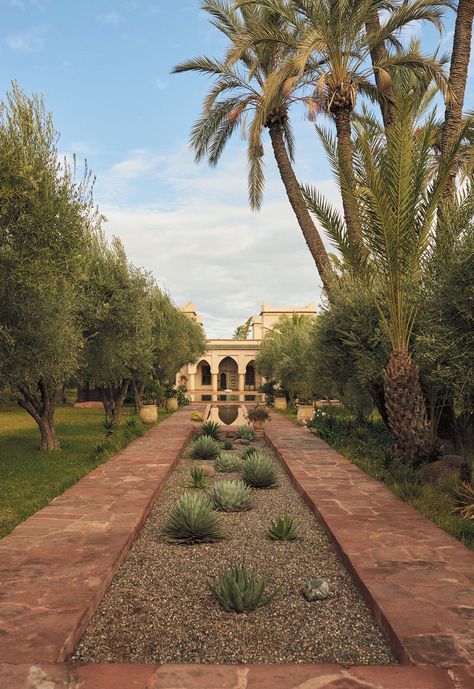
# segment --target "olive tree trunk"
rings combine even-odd
[[[124,401],[128,391],[129,384],[129,380],[125,379],[119,386],[108,386],[98,387],[101,394],[106,417],[106,421],[113,421],[116,425],[120,424],[121,413]]]
[[[57,390],[49,391],[47,385],[42,381],[38,381],[38,387],[39,395],[34,392],[29,386],[25,385],[18,386],[21,396],[17,401],[18,405],[27,411],[32,417],[38,425],[41,435],[40,450],[50,452],[60,450],[60,444],[56,434],[54,416],[58,394],[61,392]]]
[[[268,126],[271,141],[274,154],[283,183],[291,206],[294,212],[307,245],[315,263],[325,289],[329,294],[331,287],[331,281],[332,269],[329,257],[316,227],[307,208],[301,189],[290,160],[285,143],[282,128],[279,121],[271,121]]]

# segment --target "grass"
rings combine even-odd
[[[125,407],[123,415],[123,424],[110,441],[105,441],[103,428],[104,414],[103,409],[76,409],[71,406],[58,406],[55,416],[57,432],[62,448],[60,452],[48,453],[39,451],[39,432],[33,419],[24,411],[14,405],[0,404],[0,537],[5,536],[18,524],[43,507],[69,487],[106,460],[116,451],[144,432],[145,428],[140,422],[136,428],[128,428],[125,423],[132,415],[132,408]],[[168,413],[160,409],[158,423],[167,417]],[[100,442],[103,446],[103,453],[96,454],[95,449]]]
[[[319,436],[361,469],[376,479],[384,483],[391,491],[441,528],[463,543],[467,547],[474,550],[474,521],[466,519],[453,511],[452,491],[458,485],[455,479],[446,480],[435,484],[427,484],[420,479],[415,469],[402,463],[394,457],[392,437],[380,418],[374,418],[362,423],[357,421],[342,407],[326,407],[318,411],[313,424],[318,431]],[[296,414],[292,409],[280,413],[296,424]]]

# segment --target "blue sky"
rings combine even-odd
[[[258,310],[262,301],[278,305],[297,305],[319,300],[319,279],[287,203],[271,155],[266,155],[267,181],[266,201],[262,213],[253,215],[247,205],[244,143],[233,141],[217,169],[209,170],[205,164],[195,166],[187,144],[190,128],[200,108],[207,81],[199,75],[170,75],[171,67],[184,59],[201,54],[221,56],[223,44],[216,30],[208,23],[198,0],[0,0],[1,19],[0,48],[0,88],[3,95],[14,78],[25,91],[42,93],[61,135],[60,152],[85,158],[97,177],[96,200],[107,217],[106,232],[120,236],[132,261],[151,270],[179,305],[192,299],[203,316],[208,336],[230,336],[234,327]],[[302,181],[315,182],[335,201],[338,196],[310,123],[299,113],[293,122],[297,133],[297,172]],[[426,51],[433,48],[437,39],[433,31],[423,28],[421,36]],[[446,23],[443,48],[451,48],[452,16]],[[472,73],[467,106],[474,107]],[[419,35],[420,27],[414,26],[409,33]]]

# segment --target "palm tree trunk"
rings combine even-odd
[[[446,155],[460,131],[470,57],[472,28],[474,13],[474,0],[458,0],[458,6],[454,34],[452,55],[450,68],[449,83],[452,96],[446,105],[445,118],[442,131],[441,152],[442,156]],[[447,201],[452,198],[454,193],[457,170],[458,165],[454,164],[445,184],[444,197]]]
[[[393,122],[395,115],[395,97],[392,82],[386,83],[381,77],[379,70],[374,69],[374,76],[379,93],[381,97],[380,106],[385,129]],[[388,57],[388,55],[384,42],[373,47],[370,52],[372,64],[374,68]],[[379,16],[378,12],[375,12],[372,18],[366,22],[366,31],[367,35],[376,34],[381,28]]]
[[[349,108],[341,107],[333,111],[337,135],[338,155],[340,163],[340,172],[341,194],[344,213],[347,229],[353,239],[360,249],[361,255],[365,255],[365,249],[359,217],[357,201],[354,194],[355,182],[351,133],[351,112]]]
[[[427,414],[425,398],[421,388],[418,367],[414,364],[409,351],[392,351],[389,362],[384,371],[385,402],[390,428],[395,438],[397,454],[402,460],[417,463],[426,460],[433,456],[435,448]]]
[[[268,124],[269,132],[274,154],[287,195],[307,245],[312,255],[326,292],[330,293],[332,269],[329,257],[316,227],[306,206],[302,192],[291,163],[286,147],[281,126],[278,121],[273,121]]]

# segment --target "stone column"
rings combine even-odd
[[[189,376],[189,388],[188,388],[191,400],[191,401],[195,401],[195,375],[196,374],[192,373]]]
[[[211,374],[212,384],[212,401],[217,401],[218,383],[218,375],[217,373],[213,373]]]
[[[245,379],[245,373],[239,373],[239,401],[244,401],[244,397]]]

